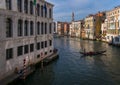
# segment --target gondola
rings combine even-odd
[[[106,50],[102,51],[100,51],[92,52],[93,51],[87,52],[81,52],[79,53],[85,56],[86,56],[98,55],[102,54],[106,52]]]

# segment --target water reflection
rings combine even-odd
[[[119,64],[120,60],[119,57],[120,53],[119,52],[120,48],[112,47],[108,46],[106,43],[102,43],[98,41],[93,41],[95,42],[86,40],[80,40],[80,43],[78,39],[73,39],[69,41],[70,43],[70,48],[72,49],[69,49],[69,52],[77,52],[81,49],[79,48],[83,48],[83,47],[88,51],[104,50],[107,50],[106,55],[101,55],[89,57],[84,57],[86,58],[79,60],[81,61],[83,60],[84,61],[84,65],[82,65],[86,68],[86,67],[90,69],[88,70],[91,71],[89,74],[88,72],[87,74],[92,76],[93,78],[96,74],[96,78],[98,78],[100,80],[101,78],[101,81],[97,81],[99,82],[104,81],[103,85],[105,83],[105,79],[107,83],[104,85],[113,85],[117,84],[119,85],[120,75],[119,73],[120,69],[117,64]],[[71,53],[71,54],[75,54],[80,55],[76,53]],[[90,73],[92,72],[95,72],[92,74]],[[86,64],[88,65],[85,66],[85,64]],[[83,70],[83,67],[82,68]]]
[[[120,68],[119,64],[120,60],[119,54],[120,55],[119,50],[120,52],[120,48],[113,47],[109,46],[105,43],[102,43],[97,41],[93,41],[74,39],[63,38],[59,39],[55,39],[55,47],[58,48],[60,58],[51,64],[45,67],[44,68],[44,72],[40,72],[42,71],[39,69],[31,76],[28,78],[26,80],[24,84],[25,85],[120,85]],[[106,49],[107,50],[106,55],[90,56],[85,57],[81,57],[81,55],[79,52],[79,50],[83,47],[88,51],[93,51]],[[14,85],[24,85],[20,82],[18,82]]]

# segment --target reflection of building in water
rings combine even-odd
[[[32,2],[35,0],[1,0],[0,7],[0,21],[1,27],[0,36],[0,79],[2,79],[13,73],[15,69],[16,68],[20,69],[23,68],[23,60],[25,59],[27,65],[31,63],[35,63],[40,61],[53,53],[53,38],[52,34],[53,14],[53,5],[43,0],[37,0],[37,2],[36,3]],[[36,13],[34,12],[37,11]],[[36,8],[37,6],[37,10]]]

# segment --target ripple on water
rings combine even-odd
[[[109,46],[105,43],[97,42],[93,41],[79,40],[80,42],[73,40],[71,40],[64,38],[60,39],[55,39],[55,47],[58,48],[59,52],[59,59],[56,61],[45,67],[44,68],[44,72],[42,72],[39,70],[37,70],[35,74],[31,77],[27,79],[26,80],[25,84],[21,84],[21,82],[19,82],[16,84],[14,85],[120,85],[120,68],[119,64],[120,60],[119,54],[120,55],[119,51],[120,49]],[[78,53],[82,45],[86,50],[87,51],[92,51],[104,49],[107,49],[106,56],[102,55],[103,56],[95,56],[89,57],[91,56],[83,57],[79,57],[82,56]]]

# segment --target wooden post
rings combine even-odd
[[[43,59],[41,62],[41,68],[43,71]]]
[[[43,60],[41,60],[41,71],[43,71]],[[41,57],[43,57],[43,53],[41,53]]]
[[[27,78],[26,77],[26,59],[24,59],[23,62],[23,79]]]

